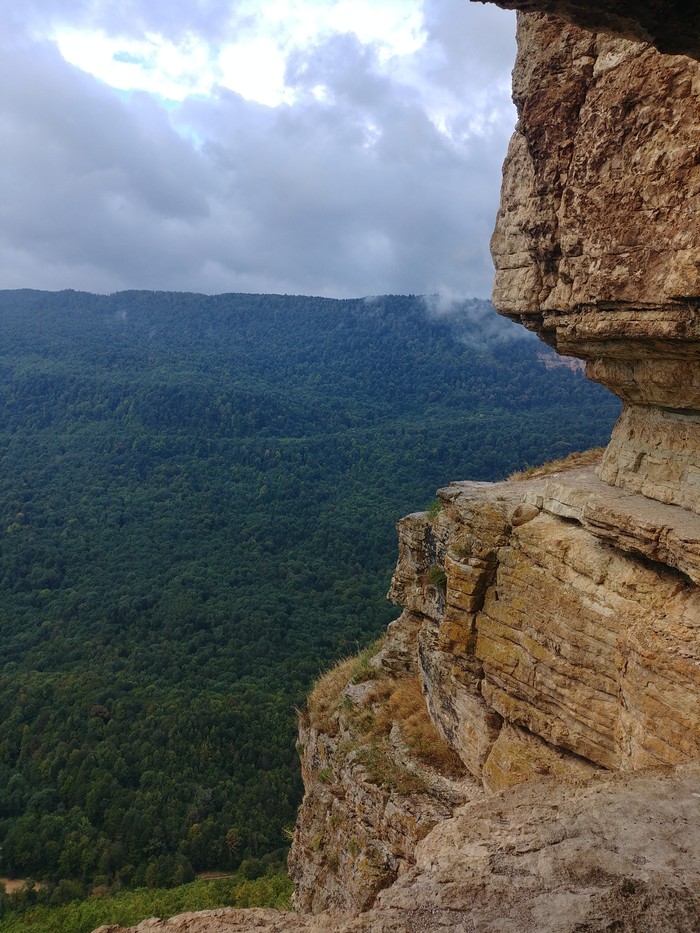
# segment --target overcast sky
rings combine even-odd
[[[508,93],[514,53],[514,16],[494,7],[457,0],[24,0],[2,3],[0,14],[0,287],[71,288],[108,292],[126,288],[294,293],[347,297],[394,293],[489,296],[492,276],[488,245],[498,201],[501,165],[515,118]]]

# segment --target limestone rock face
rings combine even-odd
[[[290,872],[295,884],[295,905],[299,910],[313,912],[330,909],[359,911],[371,905],[379,891],[393,882],[399,874],[412,864],[415,845],[437,823],[451,815],[456,806],[467,798],[454,787],[444,788],[437,779],[433,788],[419,786],[418,780],[409,789],[386,787],[367,766],[368,759],[361,753],[349,756],[341,745],[327,741],[315,731],[302,728],[299,735],[302,752],[307,761],[318,754],[325,767],[312,774],[305,768],[306,792],[290,858]]]
[[[435,520],[414,515],[400,525],[400,555],[392,595],[423,611],[424,620],[418,638],[418,657],[429,709],[440,730],[473,774],[491,790],[509,785],[515,773],[542,773],[545,761],[557,762],[555,772],[597,766],[616,770],[686,761],[700,756],[700,592],[681,567],[697,577],[691,550],[700,538],[700,517],[608,486],[588,467],[530,481],[493,484],[460,483],[439,491],[443,509]],[[441,541],[446,588],[438,603],[415,591],[429,589],[427,564],[436,554],[416,549],[415,541]],[[672,538],[675,532],[684,543],[665,548],[670,564],[660,565],[662,534]],[[503,760],[503,747],[510,747],[518,762],[509,775]],[[529,734],[526,742],[514,727]],[[523,764],[530,753],[532,766]]]
[[[597,537],[626,554],[643,556],[661,565],[666,565],[679,571],[695,585],[700,584],[700,523],[696,514],[675,506],[666,505],[642,495],[628,493],[611,487],[599,479],[592,470],[584,469],[563,474],[559,480],[552,480],[546,484],[544,500],[535,493],[535,500],[551,514],[578,522]]]
[[[496,791],[532,780],[538,780],[547,775],[572,776],[578,771],[581,777],[585,778],[597,773],[595,766],[584,758],[579,759],[550,744],[523,728],[507,723],[500,730],[485,763],[482,774],[484,785],[488,791]]]
[[[690,931],[696,928],[700,906],[697,885],[699,875],[697,823],[691,827],[693,794],[698,772],[696,766],[673,777],[642,775],[620,780],[592,781],[580,784],[548,780],[522,785],[487,802],[464,808],[455,818],[440,825],[418,847],[415,868],[379,897],[377,906],[398,915],[394,926],[378,926],[383,930],[437,930],[524,933],[536,931],[655,931]],[[685,813],[677,823],[672,813],[679,806]],[[682,825],[686,837],[682,842],[677,833]]]
[[[600,477],[605,481],[662,502],[669,503],[700,513],[700,417],[694,412],[634,405],[626,407],[616,425],[599,472]],[[700,360],[694,377],[700,378]]]
[[[493,302],[500,311],[528,323],[565,354],[591,359],[607,357],[636,365],[637,400],[654,401],[652,360],[663,353],[678,364],[697,362],[700,234],[696,221],[700,196],[700,172],[696,158],[700,136],[700,64],[685,57],[661,55],[652,47],[578,29],[552,17],[536,15],[519,18],[517,60],[513,76],[513,93],[520,117],[504,169],[502,199],[492,246],[497,271]],[[616,377],[620,386],[629,380],[629,367]]]
[[[300,721],[299,746],[305,790],[289,860],[290,873],[295,883],[295,907],[313,913],[331,909],[359,911],[370,906],[378,893],[414,864],[415,845],[439,822],[447,818],[465,801],[483,797],[483,789],[468,777],[457,756],[444,744],[427,714],[417,675],[416,640],[422,619],[408,610],[391,627],[386,641],[367,664],[352,661],[326,675],[310,698],[308,710]],[[417,738],[430,749],[430,761],[413,751]],[[438,745],[442,748],[442,757],[436,762]]]
[[[561,353],[586,360],[588,375],[617,393],[626,405],[599,475],[607,482],[700,513],[700,223],[700,62],[681,55],[664,55],[652,46],[602,33],[592,33],[548,15],[535,14],[519,17],[517,58],[512,85],[519,118],[504,168],[502,198],[491,248],[496,266],[494,303],[499,311],[533,329]],[[538,8],[568,7],[551,2]]]

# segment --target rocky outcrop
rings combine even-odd
[[[643,406],[626,406],[615,428],[599,473],[600,477],[608,482],[659,501],[679,505],[700,514],[700,415],[693,411]],[[695,367],[700,372],[700,359]]]
[[[696,222],[700,209],[700,63],[683,56],[662,55],[654,47],[600,33],[591,33],[550,16],[534,15],[519,18],[518,57],[512,81],[519,119],[505,165],[501,204],[492,244],[496,273],[493,301],[498,310],[534,330],[561,353],[587,361],[587,374],[619,395],[625,406],[599,475],[607,482],[700,513],[700,225]]]
[[[589,465],[498,483],[455,483],[439,491],[440,511],[410,515],[399,523],[399,558],[389,596],[405,609],[374,658],[350,662],[325,677],[312,697],[300,731],[306,796],[297,827],[290,865],[297,887],[297,906],[309,911],[366,910],[374,904],[399,909],[418,866],[431,869],[416,885],[446,892],[432,875],[445,843],[443,827],[461,800],[469,812],[492,813],[497,793],[499,812],[514,785],[546,779],[568,779],[566,794],[577,796],[577,788],[612,780],[611,774],[700,761],[700,592],[696,584],[700,518],[694,513],[607,485]],[[428,771],[407,758],[400,733],[408,718],[406,708],[393,699],[403,684],[414,683],[418,671],[431,721],[473,780],[441,784],[439,767]],[[493,896],[501,880],[479,878]]]
[[[554,17],[535,15],[518,19],[518,56],[513,74],[513,93],[519,119],[504,169],[504,187],[492,246],[497,272],[493,303],[505,314],[523,319],[566,354],[597,359],[622,340],[624,353],[611,352],[611,358],[634,359],[633,352],[657,339],[675,360],[678,346],[698,341],[697,300],[700,296],[698,269],[699,232],[695,221],[700,197],[700,180],[696,159],[700,129],[700,64],[682,56],[663,56],[652,47],[582,30]]]
[[[395,926],[377,926],[382,930],[508,931],[514,933],[557,931],[690,931],[696,928],[700,905],[697,886],[699,873],[697,824],[691,827],[698,772],[697,767],[670,775],[572,783],[547,779],[523,785],[488,802],[466,808],[455,818],[441,825],[418,847],[416,868],[378,898],[378,906],[400,917]],[[681,842],[678,836],[679,827],[689,835]]]
[[[481,786],[470,778],[456,754],[445,744],[428,715],[421,692],[416,665],[416,640],[421,618],[408,612],[391,627],[386,640],[373,657],[360,656],[329,672],[317,685],[300,720],[299,746],[305,790],[289,860],[290,873],[295,883],[295,907],[312,912],[331,909],[359,911],[372,905],[378,893],[414,864],[415,845],[438,823],[450,817],[460,804],[483,797]]]
[[[700,592],[688,574],[658,560],[664,555],[696,576],[691,550],[669,542],[674,536],[698,549],[700,521],[694,514],[607,486],[587,467],[528,481],[493,484],[457,483],[439,492],[443,508],[436,519],[414,514],[400,524],[400,556],[391,596],[405,605],[422,608],[424,621],[419,636],[419,660],[432,717],[471,773],[493,791],[513,781],[503,776],[504,744],[518,761],[516,772],[527,773],[524,760],[532,756],[531,774],[543,773],[555,756],[557,772],[582,773],[594,766],[622,770],[700,758]],[[422,595],[432,565],[445,568],[445,592],[435,605]]]
[[[536,493],[533,501],[554,515],[576,521],[600,539],[629,555],[637,555],[679,571],[693,584],[700,585],[700,525],[696,514],[675,506],[669,506],[644,496],[613,488],[600,480],[592,470],[564,473],[559,480],[551,480],[546,487],[546,498],[541,499]]]

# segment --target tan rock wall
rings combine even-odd
[[[534,14],[518,18],[518,57],[513,75],[513,95],[520,115],[505,164],[501,203],[492,243],[496,274],[493,298],[497,309],[534,330],[561,353],[587,360],[587,374],[619,395],[626,405],[599,475],[607,482],[700,513],[700,164],[700,62],[680,55],[663,55],[650,45],[581,29],[549,15]],[[549,9],[577,4],[528,4]]]
[[[497,580],[478,619],[477,655],[483,664],[485,676],[481,691],[488,703],[508,721],[519,723],[550,742],[610,768],[616,766],[619,711],[617,692],[616,650],[632,605],[609,585],[623,568],[613,565],[607,549],[580,528],[543,515],[514,534],[510,546],[502,551]]]
[[[421,630],[419,645],[419,661],[428,709],[440,732],[463,761],[470,774],[481,781],[484,766],[501,729],[502,717],[486,701],[481,693],[482,670],[473,653],[457,654],[439,648],[439,631],[427,621]]]
[[[411,605],[426,608],[418,637],[418,664],[423,678],[428,707],[439,729],[473,774],[491,790],[538,773],[548,761],[552,769],[577,773],[583,758],[593,765],[622,770],[652,764],[681,762],[700,756],[700,592],[688,575],[645,557],[671,553],[659,543],[676,524],[680,540],[700,542],[700,519],[696,514],[606,486],[587,468],[531,481],[494,484],[458,483],[440,492],[443,508],[437,519],[418,514],[399,524],[401,556],[392,593]],[[439,540],[446,589],[438,605],[429,598],[426,565],[436,559],[436,550],[420,551],[415,542]],[[506,761],[507,749],[517,758],[511,768]]]
[[[621,759],[623,767],[635,769],[666,763],[700,759],[700,601],[697,588],[680,587],[674,596],[670,594],[666,606],[649,616],[638,617],[629,628],[619,646],[622,669],[620,684]]]
[[[614,430],[598,475],[606,482],[662,502],[677,505],[700,514],[700,418],[687,412],[642,406],[627,406],[623,412]]]
[[[645,496],[614,488],[601,481],[590,469],[584,468],[567,472],[545,484],[541,494],[534,492],[534,500],[549,513],[578,522],[595,536],[626,554],[648,558],[656,563],[678,570],[696,586],[700,584],[700,518],[697,513],[672,505],[666,505]]]
[[[515,785],[549,776],[573,777],[577,774],[585,780],[598,772],[589,760],[570,755],[561,748],[552,745],[525,729],[506,723],[500,731],[487,759],[482,773],[485,789],[496,792]]]
[[[478,638],[476,652],[483,665],[482,697],[506,720],[524,726],[547,741],[608,768],[621,769],[653,763],[684,761],[700,753],[700,633],[696,621],[700,600],[696,589],[674,572],[650,566],[612,549],[578,526],[544,515],[513,534],[511,545],[503,550],[496,583],[477,619]]]
[[[519,18],[518,57],[513,76],[513,93],[520,117],[504,170],[503,192],[492,247],[497,272],[493,300],[499,310],[510,315],[544,315],[534,322],[568,354],[599,357],[618,353],[591,353],[589,344],[655,339],[684,340],[697,328],[697,300],[700,296],[698,209],[700,205],[700,167],[696,159],[700,137],[700,64],[681,56],[665,56],[648,46],[581,30],[553,17],[534,15]]]
[[[308,761],[326,746],[319,759],[323,767],[304,767],[305,794],[289,860],[290,874],[295,883],[295,907],[300,910],[315,913],[326,909],[359,911],[371,905],[379,891],[393,882],[399,873],[412,864],[415,845],[437,822],[451,815],[453,807],[428,795],[396,793],[373,780],[357,750],[349,757],[344,743],[354,744],[347,734],[331,743],[315,730],[301,728],[300,733],[301,759]]]

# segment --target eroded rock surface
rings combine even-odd
[[[517,60],[512,81],[519,119],[505,164],[502,196],[492,247],[496,270],[494,303],[499,311],[533,329],[561,353],[587,361],[587,374],[615,392],[626,405],[599,473],[606,482],[700,513],[700,226],[697,222],[700,206],[700,63],[684,56],[661,55],[656,48],[603,33],[592,33],[553,17],[538,14],[519,17]]]
[[[392,909],[404,922],[378,929],[478,931],[521,933],[536,931],[670,930],[687,932],[697,928],[700,905],[697,883],[700,870],[700,839],[694,795],[699,775],[696,765],[671,775],[594,780],[578,784],[550,780],[522,785],[485,803],[465,808],[457,817],[440,825],[417,849],[417,867],[379,897],[379,906]],[[411,925],[411,910],[426,925]]]
[[[468,776],[458,757],[444,744],[427,714],[418,679],[416,641],[421,618],[408,611],[392,625],[385,643],[373,658],[349,662],[326,675],[317,686],[300,721],[299,746],[306,795],[297,822],[289,863],[291,876],[295,882],[295,907],[314,913],[330,909],[359,911],[370,906],[378,893],[414,864],[415,845],[466,801],[483,797],[481,787]]]
[[[665,503],[672,503],[700,514],[700,416],[694,411],[627,405],[615,427],[599,472],[600,477],[607,482]],[[700,379],[700,359],[695,365],[693,378]]]
[[[499,310],[529,323],[564,353],[585,358],[613,357],[631,360],[644,343],[656,338],[675,360],[678,348],[698,339],[697,299],[700,295],[698,270],[700,174],[696,159],[700,137],[700,64],[683,56],[663,56],[650,46],[584,31],[547,15],[519,17],[518,56],[513,75],[513,93],[520,117],[504,169],[504,186],[492,248],[497,270],[493,301]],[[626,353],[604,353],[619,340]]]
[[[543,773],[544,762],[558,760],[556,772],[565,772],[567,764],[578,773],[585,758],[591,765],[620,770],[700,758],[700,594],[692,578],[669,564],[697,574],[693,552],[700,538],[700,518],[693,513],[656,503],[603,484],[588,467],[529,481],[494,484],[458,483],[439,491],[443,507],[437,519],[414,514],[399,524],[400,556],[391,596],[424,617],[418,639],[418,657],[431,715],[472,774],[495,790],[503,771],[504,724],[526,730],[539,740],[519,742],[517,771],[524,769],[523,756],[533,755],[532,773]],[[431,595],[430,568],[437,564],[445,569],[445,592]],[[497,753],[500,763],[489,762],[489,755]],[[508,744],[514,748],[515,736],[510,730]],[[539,752],[544,741],[552,750]]]

